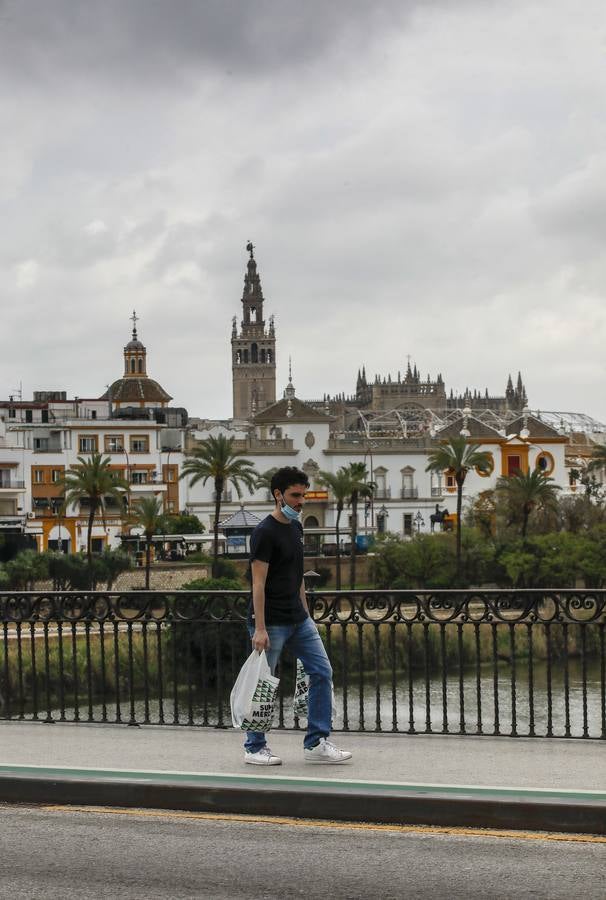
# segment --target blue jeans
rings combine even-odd
[[[300,659],[309,678],[308,711],[308,726],[304,741],[304,747],[309,748],[316,745],[321,737],[329,737],[332,715],[332,669],[316,626],[310,616],[301,623],[285,625],[267,625],[267,630],[270,642],[270,649],[266,651],[268,663],[273,674],[284,647],[287,646],[293,655]],[[266,735],[262,732],[248,732],[244,746],[246,751],[255,753],[266,745]],[[255,630],[249,626],[251,638]]]

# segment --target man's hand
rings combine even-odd
[[[259,652],[265,650],[269,650],[270,646],[270,642],[268,633],[266,629],[256,628],[252,638],[252,647]]]

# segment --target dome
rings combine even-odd
[[[172,398],[157,382],[148,377],[130,377],[116,380],[100,399],[107,400],[111,399],[112,403],[124,404],[145,402],[150,403],[168,403]]]
[[[145,347],[142,342],[137,339],[133,338],[125,347],[125,352],[133,350],[145,351]]]

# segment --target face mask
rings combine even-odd
[[[281,511],[286,518],[290,521],[295,521],[299,520],[300,513],[282,501],[281,507]]]

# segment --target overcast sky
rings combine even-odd
[[[139,335],[148,348],[148,371],[192,416],[231,416],[230,319],[240,315],[246,241],[254,241],[268,314],[275,313],[279,395],[287,382],[289,354],[298,397],[309,398],[354,390],[358,367],[365,363],[368,376],[405,371],[408,354],[424,376],[442,372],[448,389],[482,388],[503,395],[508,373],[522,371],[532,409],[583,411],[605,422],[606,303],[606,14],[602,0],[367,0],[102,0],[0,0],[0,395],[4,399],[22,384],[25,400],[37,389],[66,389],[70,395],[97,397],[122,373],[122,349],[130,335],[132,308],[140,316]]]

